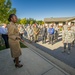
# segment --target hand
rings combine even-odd
[[[16,38],[17,40],[21,40],[21,39],[18,35]]]
[[[21,39],[20,41],[23,42],[25,41]]]
[[[35,33],[36,35],[38,34],[36,33]]]

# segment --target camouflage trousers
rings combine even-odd
[[[34,35],[34,41],[38,41],[38,35]]]

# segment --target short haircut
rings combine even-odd
[[[8,20],[10,22],[12,17],[17,15],[13,14],[10,14]]]

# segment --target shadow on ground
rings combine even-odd
[[[57,59],[72,67],[75,68],[75,49],[74,51],[75,47],[72,47],[71,52],[68,56],[67,51],[64,53],[62,53],[63,47],[60,47],[56,49],[52,50],[48,48],[33,42],[28,41],[30,40],[25,39],[25,41],[29,43],[37,48],[38,48],[47,53],[51,55]],[[58,42],[62,40],[60,39],[59,39]]]

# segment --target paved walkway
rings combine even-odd
[[[58,42],[54,43],[53,45],[49,44],[48,45],[48,41],[46,44],[42,44],[42,41],[40,41],[36,43],[32,42],[31,44],[28,40],[24,40],[26,41],[37,48],[38,48],[46,53],[48,53],[48,54],[53,56],[55,58],[61,61],[66,64],[75,69],[75,46],[73,47],[71,47],[71,52],[68,56],[67,50],[68,52],[68,48],[65,53],[62,53],[62,51],[64,48],[63,49],[63,44],[61,40],[61,36],[57,39],[59,39]]]
[[[10,50],[8,49],[1,51],[0,52],[0,75],[71,75],[69,74],[60,68],[50,61],[48,60],[43,56],[38,53],[33,51],[28,48],[22,48],[22,56],[20,58],[21,62],[23,65],[23,67],[21,68],[15,68],[15,67],[10,54]]]
[[[66,64],[74,68],[75,69],[75,46],[74,47],[71,47],[71,53],[70,53],[69,56],[67,52],[68,52],[68,49],[67,48],[65,53],[62,53],[62,51],[64,48],[63,48],[63,44],[62,41],[57,42],[53,45],[47,43],[46,44],[42,44],[41,40],[40,42],[38,42],[38,45],[41,45],[39,46],[40,49],[42,48],[42,50],[43,50],[49,53],[50,54],[55,57],[56,59],[58,59]],[[40,46],[41,46],[41,47]],[[44,47],[44,48],[43,48]],[[46,49],[45,49],[46,48]]]

